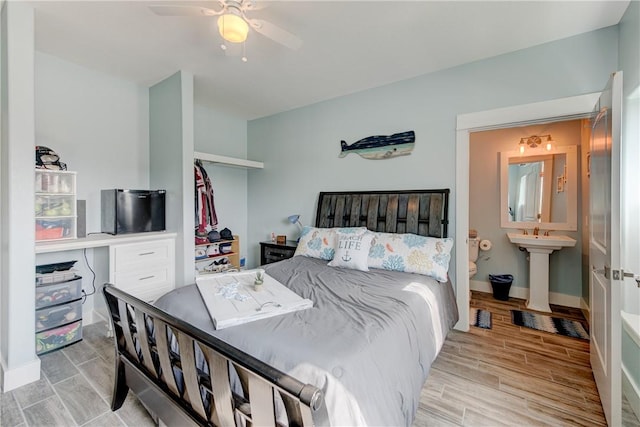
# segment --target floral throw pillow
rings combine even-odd
[[[450,254],[453,244],[453,238],[437,238],[421,236],[409,233],[405,234],[381,233],[375,232],[373,236],[368,258],[368,268],[373,268],[414,273],[430,276],[441,282],[446,282],[448,278],[447,272],[449,268]]]
[[[336,232],[339,231],[343,233],[363,234],[367,231],[366,227],[336,228],[318,228],[304,225],[294,256],[298,255],[321,259],[329,261],[333,259],[336,245]]]
[[[369,271],[368,264],[368,256],[373,236],[371,233],[344,233],[337,231],[337,235],[334,259],[328,263],[329,266],[336,267],[341,267],[365,271]]]

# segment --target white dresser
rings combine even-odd
[[[40,242],[36,243],[36,254],[46,257],[41,263],[58,262],[62,260],[76,259],[80,260],[86,256],[85,249],[93,249],[93,257],[91,271],[85,271],[86,278],[84,288],[91,297],[83,307],[83,324],[90,324],[98,319],[107,320],[107,312],[102,292],[103,283],[110,283],[147,302],[153,302],[162,295],[176,287],[175,268],[176,263],[175,252],[176,232],[148,232],[114,236],[105,234],[91,234],[84,238]],[[56,259],[47,258],[47,254],[58,254]],[[85,259],[78,264],[84,269]],[[93,293],[91,283],[95,284],[95,293]],[[78,250],[83,252],[69,252]]]
[[[175,288],[175,239],[171,238],[132,243],[113,244],[109,246],[109,282],[128,293],[150,303],[165,293]]]

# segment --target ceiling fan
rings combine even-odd
[[[217,23],[219,32],[223,40],[221,47],[226,50],[225,42],[236,43],[243,43],[246,39],[250,28],[268,38],[291,49],[296,50],[303,44],[301,39],[269,22],[259,19],[249,18],[246,13],[258,9],[254,0],[218,0],[221,10],[191,5],[153,5],[148,7],[157,15],[166,16],[188,16],[211,17],[218,16]],[[243,56],[243,62],[247,58]]]

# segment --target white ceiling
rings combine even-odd
[[[167,17],[154,14],[147,6],[154,4],[190,4],[218,8],[217,2],[159,1],[48,1],[36,2],[36,49],[84,66],[145,85],[152,85],[181,69],[195,73],[196,102],[245,119],[258,118],[351,93],[617,24],[630,1],[469,1],[303,1],[257,2],[262,8],[252,11],[249,16],[266,20],[300,37],[304,43],[298,51],[290,50],[254,32],[250,32],[246,45],[249,62],[243,63],[238,56],[226,56],[219,46],[221,40],[214,25],[216,17]]]

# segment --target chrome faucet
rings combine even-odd
[[[540,231],[539,227],[535,227],[533,230],[533,235],[537,236],[538,234],[539,236],[539,229]]]

